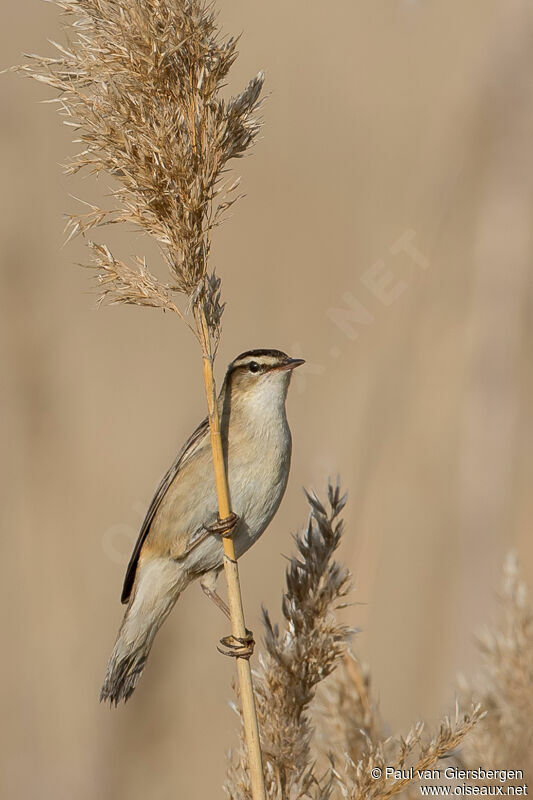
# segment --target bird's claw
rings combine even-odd
[[[218,518],[216,522],[206,527],[206,531],[226,537],[231,536],[235,528],[239,521],[239,516],[232,512],[229,516],[223,519]]]
[[[220,640],[220,644],[223,647],[217,645],[217,650],[222,654],[229,657],[249,659],[254,651],[255,643],[252,632],[247,629],[245,637],[236,637],[232,635],[226,636]]]

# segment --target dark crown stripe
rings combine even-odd
[[[257,349],[246,351],[242,353],[234,359],[233,363],[239,362],[243,360],[261,357],[270,357],[278,359],[284,359],[288,358],[287,354],[282,351],[274,349]]]

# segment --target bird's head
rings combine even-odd
[[[256,406],[274,407],[280,403],[284,403],[293,369],[304,363],[303,359],[292,358],[282,351],[271,349],[260,349],[247,351],[239,355],[230,363],[226,376],[226,382],[231,392],[231,403],[242,402]]]

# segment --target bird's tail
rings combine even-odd
[[[176,563],[166,559],[157,558],[138,565],[137,575],[131,599],[122,622],[113,651],[109,660],[100,696],[100,701],[108,701],[115,706],[122,700],[127,701],[134,690],[143,670],[156,634],[188,582],[187,577],[176,569]]]

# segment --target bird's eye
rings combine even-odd
[[[255,373],[259,372],[260,368],[259,364],[257,362],[253,361],[249,364],[249,371],[253,373]]]

